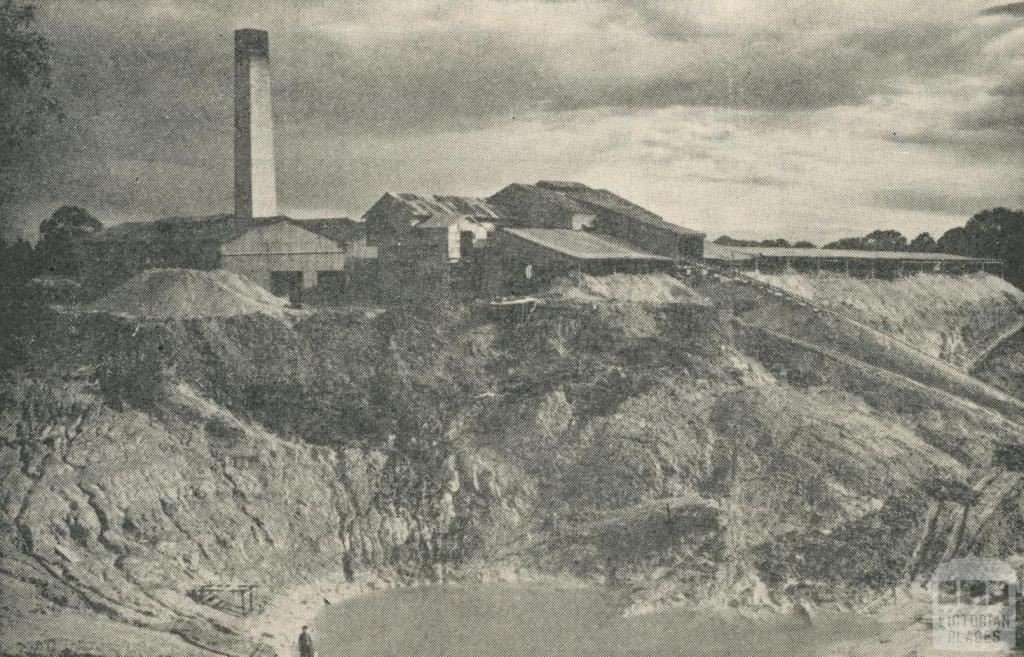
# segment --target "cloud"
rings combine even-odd
[[[1024,2],[1014,2],[1006,4],[994,6],[986,8],[979,13],[983,16],[1024,16]]]
[[[879,207],[916,212],[923,212],[968,217],[986,207],[992,199],[974,195],[961,195],[945,192],[938,192],[904,188],[878,189],[873,194],[873,198]]]
[[[1024,122],[1024,26],[1017,21],[1001,21],[987,27],[986,33],[987,38],[980,49],[981,56],[971,72],[974,78],[962,87],[970,93],[958,93],[958,106],[948,108],[948,125],[929,131],[935,133],[924,137],[938,142],[947,141],[951,147],[982,154],[1024,154],[1024,144],[1020,137]]]
[[[252,6],[160,0],[123,3],[50,1],[46,4],[58,43],[93,66],[85,73],[119,76],[123,87],[144,91],[164,89],[173,108],[190,106],[175,95],[189,97],[188,72],[219,93],[224,75],[223,53],[230,30],[244,23],[271,29],[276,85],[284,107],[297,122],[315,124],[325,118],[346,129],[376,132],[457,127],[537,110],[568,111],[592,107],[663,107],[683,105],[753,108],[786,111],[860,103],[903,74],[930,74],[964,66],[973,49],[958,47],[963,16],[945,9],[942,22],[932,17],[914,20],[930,6],[893,12],[880,3],[785,2],[781,0],[681,3],[652,0],[609,0],[550,2],[535,0],[485,0],[267,3],[254,11]],[[136,55],[130,66],[112,67],[122,62],[94,56],[111,52]]]
[[[967,131],[991,131],[995,133],[1007,133],[1006,136],[1019,141],[1020,130],[1024,127],[1024,74],[1011,72],[1008,78],[995,84],[988,92],[983,101],[959,114],[956,121],[957,126]]]
[[[608,187],[694,227],[793,237],[837,237],[882,223],[936,232],[955,221],[969,203],[935,198],[954,181],[979,202],[1001,199],[1016,175],[1011,164],[1020,90],[1015,84],[1024,48],[1015,21],[978,19],[984,3],[915,0],[895,10],[884,0],[696,0],[684,3],[666,0],[277,0],[265,3],[168,0],[91,1],[42,0],[43,26],[54,42],[56,87],[69,120],[52,138],[47,168],[21,180],[27,204],[39,209],[51,201],[80,203],[112,218],[211,213],[231,209],[232,100],[231,31],[240,26],[270,29],[281,206],[302,212],[360,214],[385,190],[489,194],[513,179],[574,178]]]

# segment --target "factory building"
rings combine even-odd
[[[484,261],[483,292],[486,297],[498,297],[533,293],[559,277],[579,273],[601,275],[616,273],[647,273],[670,270],[675,263],[673,259],[642,251],[621,240],[596,233],[579,230],[543,228],[515,228],[507,227],[497,231],[487,247],[488,254]]]
[[[607,190],[593,188],[577,182],[541,181],[534,184],[511,184],[489,198],[490,202],[504,211],[518,227],[562,229],[588,231],[616,238],[640,250],[673,260],[702,258],[705,237],[702,233],[668,221],[658,215]]]
[[[409,193],[387,193],[364,214],[367,244],[378,250],[378,290],[383,299],[412,301],[439,297],[472,296],[479,285],[481,266],[481,246],[505,220],[500,210],[483,199],[453,196],[420,195]]]
[[[101,289],[119,283],[145,269],[171,267],[207,270],[223,269],[244,275],[278,295],[301,301],[305,290],[319,285],[337,293],[352,293],[354,288],[365,286],[376,257],[376,249],[367,245],[362,226],[348,219],[305,221],[286,218],[240,219],[231,215],[169,218],[155,221],[117,224],[89,238],[86,277],[89,284]]]
[[[535,184],[513,183],[487,199],[387,193],[364,214],[368,244],[378,248],[382,291],[389,297],[412,299],[451,295],[459,297],[500,296],[533,288],[554,277],[572,272],[606,273],[663,270],[684,259],[702,257],[704,234],[667,222],[659,216],[608,191],[573,182],[542,181]]]
[[[767,272],[832,270],[858,276],[892,277],[919,271],[1001,271],[1001,261],[937,254],[706,245],[704,234],[672,222],[612,192],[575,182],[546,181],[510,184],[488,198],[400,193],[385,193],[358,222],[346,219],[298,220],[279,215],[276,184],[269,39],[266,31],[243,29],[234,34],[234,214],[205,217],[185,217],[116,225],[91,236],[84,244],[88,282],[101,288],[113,285],[142,270],[156,267],[223,268],[246,276],[275,293],[299,301],[311,287],[326,288],[324,298],[371,297],[383,301],[420,301],[443,298],[466,299],[526,293],[559,276],[575,272],[598,273],[666,271],[682,262],[705,261],[727,267]]]
[[[365,287],[377,253],[375,248],[367,245],[362,225],[344,218],[301,221],[278,215],[268,35],[265,31],[246,29],[235,31],[234,48],[234,214],[199,217],[181,217],[115,225],[91,236],[84,245],[87,281],[98,288],[110,287],[145,269],[161,267],[208,269],[221,268],[245,275],[276,294],[300,301],[305,291],[315,286],[328,287],[334,294],[344,294],[356,287]]]

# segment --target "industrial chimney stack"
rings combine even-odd
[[[275,173],[271,92],[271,80],[269,62],[269,39],[266,30],[242,29],[235,32],[235,215],[239,218],[255,218],[277,216],[276,177]]]

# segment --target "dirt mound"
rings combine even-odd
[[[258,313],[278,317],[283,317],[287,301],[272,294],[250,280],[231,272],[220,270],[208,271],[170,268],[146,270],[117,287],[100,299],[89,306],[89,310],[148,319],[181,319],[215,317],[228,317]]]
[[[557,281],[546,291],[544,297],[549,299],[589,303],[600,301],[609,301],[656,304],[680,303],[705,305],[710,303],[684,283],[667,274],[657,273],[644,275],[624,274],[613,274],[605,276],[596,276],[584,275],[572,278],[564,278]]]

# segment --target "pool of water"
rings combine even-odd
[[[852,615],[818,616],[812,625],[797,617],[776,617],[754,620],[736,619],[724,620],[711,613],[697,613],[675,609],[625,619],[616,600],[598,589],[563,589],[547,586],[489,584],[465,587],[429,587],[382,592],[325,608],[313,625],[319,657],[582,657],[741,656],[796,657],[817,655],[838,641],[877,636],[881,629],[876,621]]]

